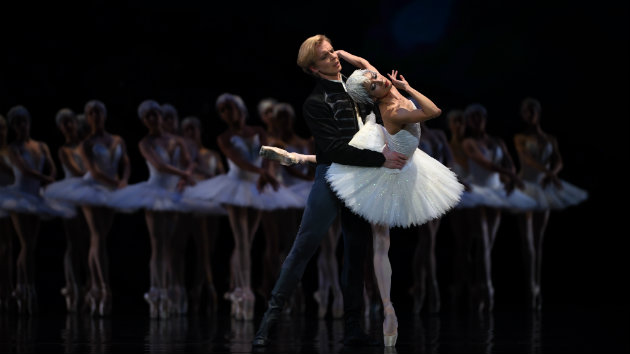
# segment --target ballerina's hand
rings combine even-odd
[[[397,70],[392,70],[392,73],[387,74],[391,80],[393,85],[398,89],[404,90],[408,87],[409,83],[405,80],[404,76],[400,75],[400,79],[395,78],[399,75]]]

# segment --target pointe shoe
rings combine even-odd
[[[158,315],[158,310],[159,294],[157,289],[153,288],[151,288],[148,293],[144,293],[144,297],[145,301],[149,304],[149,314],[152,319],[158,318],[159,314]]]
[[[103,290],[101,296],[101,298],[98,305],[98,311],[99,315],[103,317],[111,314],[112,303],[111,294],[108,290]]]
[[[332,306],[332,315],[333,319],[338,319],[343,318],[344,314],[344,309],[343,296],[340,292],[339,294],[334,294],[334,298]]]
[[[278,161],[281,165],[289,166],[301,163],[301,162],[294,153],[290,153],[283,149],[271,146],[263,145],[259,151],[259,155],[267,159],[272,160]]]
[[[69,312],[77,312],[78,306],[78,298],[76,294],[78,293],[78,288],[76,287],[72,287],[70,291],[67,287],[63,287],[60,291],[63,296],[64,296],[67,310]]]
[[[384,347],[391,347],[395,346],[397,340],[398,334],[397,328],[398,326],[397,318],[392,304],[390,301],[385,307],[384,311],[385,319],[383,323]]]
[[[255,296],[251,290],[247,290],[244,292],[243,299],[243,320],[244,320],[248,321],[253,320],[255,307]]]
[[[313,297],[318,304],[318,318],[321,319],[325,318],[327,311],[327,296],[323,296],[319,290],[318,290],[313,293]]]
[[[159,289],[158,316],[161,318],[167,318],[171,315],[170,314],[171,309],[169,296],[168,291],[167,289]]]
[[[236,319],[239,320],[243,319],[243,292],[241,288],[235,288],[232,292],[228,292],[224,294],[224,298],[231,302],[231,316]]]
[[[97,315],[98,311],[98,307],[100,299],[100,292],[97,288],[92,288],[86,293],[85,297],[85,301],[86,303],[89,307],[90,314],[94,316]]]

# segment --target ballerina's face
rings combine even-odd
[[[539,120],[539,116],[535,109],[529,105],[525,104],[523,104],[520,111],[521,117],[525,122],[529,124],[534,125],[538,124]]]
[[[93,129],[99,128],[103,128],[104,127],[105,119],[105,112],[97,106],[92,106],[86,113],[86,119],[88,123],[92,128]]]
[[[189,139],[191,139],[195,141],[200,141],[201,139],[201,131],[195,124],[189,123],[182,126],[182,132],[183,136]]]
[[[64,136],[76,137],[78,133],[78,123],[76,119],[77,118],[67,117],[66,117],[61,120],[59,128]]]
[[[234,101],[227,100],[220,104],[217,108],[221,119],[229,125],[237,125],[243,121],[244,121],[244,118]]]
[[[152,109],[143,115],[143,122],[148,129],[153,130],[157,130],[158,128],[162,128],[163,123],[162,119],[162,115],[156,110]]]
[[[368,79],[364,84],[364,87],[370,97],[375,100],[385,97],[390,92],[392,85],[390,81],[385,77],[376,72],[372,71],[369,71],[364,74]]]
[[[28,118],[24,117],[20,117],[15,119],[12,123],[12,127],[17,136],[22,137],[28,136],[30,131],[30,122]]]

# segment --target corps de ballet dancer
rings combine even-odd
[[[105,104],[99,100],[90,100],[85,104],[84,111],[86,121],[90,128],[90,133],[81,144],[81,152],[84,163],[88,171],[83,177],[73,177],[65,179],[46,189],[45,194],[48,198],[71,203],[80,207],[90,230],[90,244],[88,254],[88,266],[90,273],[90,286],[85,299],[93,316],[107,316],[111,314],[112,308],[112,293],[109,274],[109,256],[107,238],[113,222],[115,211],[109,205],[112,192],[126,186],[131,172],[131,167],[125,142],[121,136],[109,133],[105,128],[105,124],[107,117],[107,110]]]

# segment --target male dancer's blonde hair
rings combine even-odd
[[[305,73],[315,76],[315,74],[309,68],[314,65],[317,58],[317,47],[326,41],[332,45],[331,40],[323,34],[319,34],[308,38],[304,41],[300,47],[298,54],[297,61],[298,66],[302,68]]]

